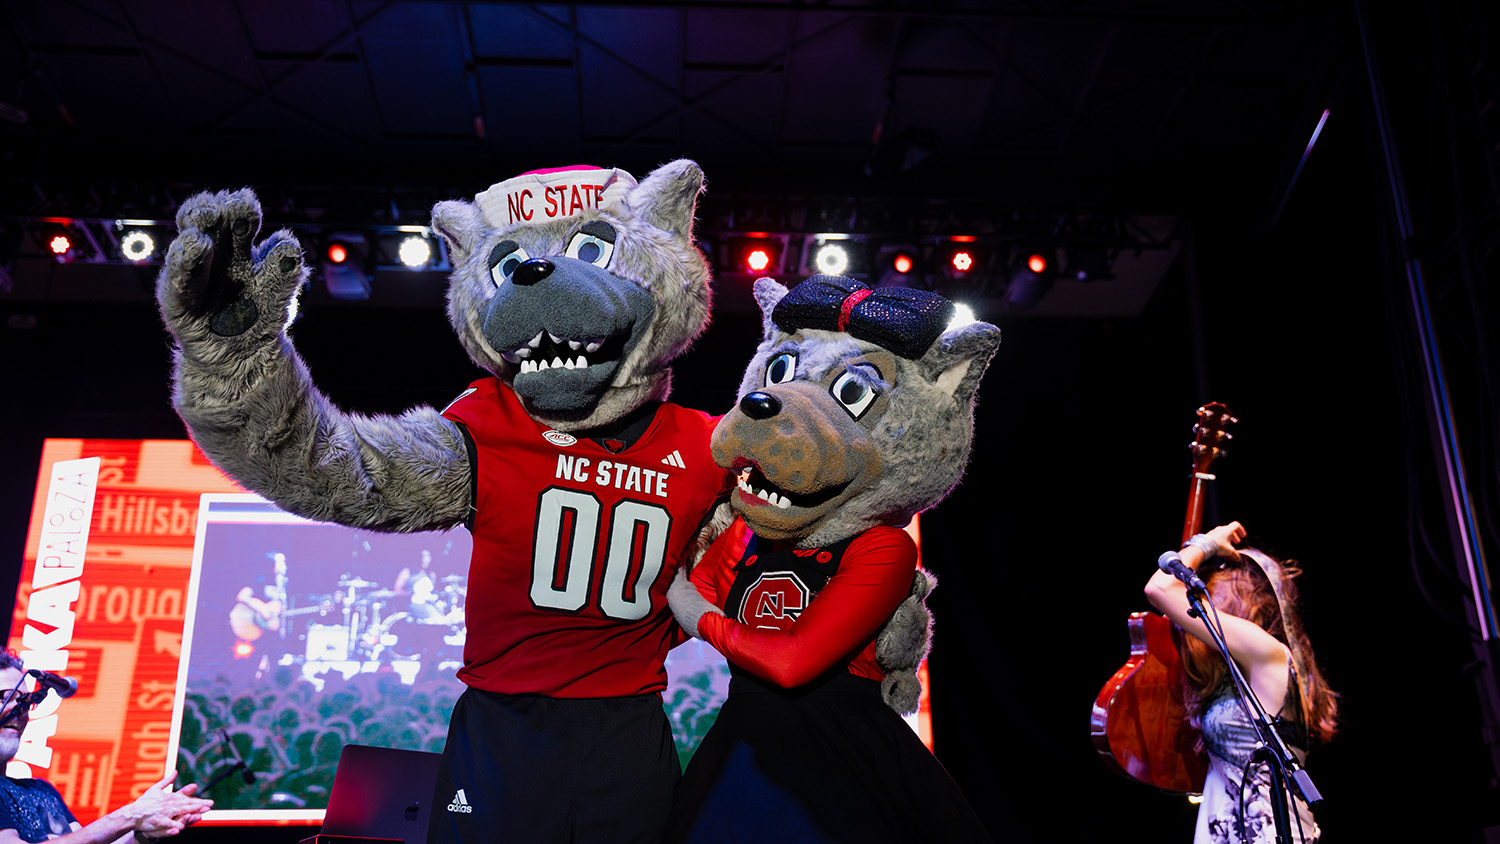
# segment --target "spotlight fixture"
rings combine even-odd
[[[756,273],[764,272],[769,266],[771,262],[770,253],[764,248],[755,248],[746,254],[745,262],[746,266],[752,271]]]
[[[971,324],[978,321],[977,317],[973,309],[969,306],[959,302],[955,302],[955,309],[949,323],[945,328],[945,332],[967,325]]]
[[[947,238],[939,246],[938,252],[934,257],[935,266],[950,279],[966,279],[973,275],[977,276],[982,274],[989,262],[991,246],[980,242],[977,236],[969,235],[955,235]]]
[[[755,277],[780,275],[784,271],[783,260],[787,244],[784,236],[762,231],[753,231],[734,235],[723,243],[720,262],[716,263],[726,272],[746,274]]]
[[[156,247],[153,239],[147,232],[138,229],[127,232],[120,241],[120,250],[122,257],[131,262],[139,263],[147,260],[155,253]]]
[[[815,261],[817,269],[822,273],[830,275],[842,275],[849,267],[849,256],[847,250],[841,245],[833,243],[826,243],[820,247],[816,253]]]
[[[876,251],[874,269],[877,275],[876,286],[921,287],[922,283],[918,261],[920,251],[917,244],[910,242],[892,242],[881,244]]]
[[[328,237],[324,251],[325,257],[322,268],[323,281],[329,295],[336,299],[348,301],[363,301],[369,299],[371,292],[371,277],[369,267],[369,243],[365,235],[359,232],[335,232]]]
[[[1056,275],[1050,251],[1045,249],[1021,248],[1015,254],[1014,268],[1002,300],[1007,308],[1018,310],[1029,310],[1035,307],[1052,287]]]
[[[72,239],[68,234],[58,233],[51,236],[48,241],[47,245],[49,252],[60,260],[63,260],[72,253],[73,249]]]
[[[430,243],[424,236],[413,234],[402,240],[398,250],[398,256],[402,264],[411,268],[420,268],[427,265],[430,261],[432,256],[432,248]]]

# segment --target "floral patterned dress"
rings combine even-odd
[[[1203,738],[1210,757],[1210,765],[1199,810],[1194,844],[1275,844],[1275,834],[1269,763],[1257,761],[1253,766],[1248,764],[1259,743],[1254,725],[1242,706],[1231,684],[1212,700],[1203,718]],[[1289,678],[1287,694],[1278,713],[1289,712],[1291,716],[1279,724],[1279,731],[1300,761],[1305,758],[1306,730],[1295,718],[1298,708],[1295,703],[1298,696],[1296,671],[1288,662]],[[1318,841],[1320,831],[1306,803],[1293,794],[1289,815],[1300,828],[1291,830],[1286,840],[1295,844]]]

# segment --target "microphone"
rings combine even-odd
[[[78,690],[78,682],[76,678],[70,677],[64,677],[37,669],[28,669],[27,673],[36,679],[37,702],[45,697],[45,690],[50,689],[56,692],[60,698],[67,698],[73,696]]]
[[[1194,571],[1183,564],[1177,553],[1169,551],[1162,554],[1158,561],[1159,569],[1171,575],[1186,585],[1189,589],[1197,591],[1206,591],[1206,585]]]

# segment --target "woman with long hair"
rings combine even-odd
[[[1295,579],[1301,570],[1252,548],[1234,548],[1247,534],[1237,521],[1194,537],[1177,556],[1205,581],[1212,608],[1207,611],[1221,626],[1227,649],[1263,708],[1273,717],[1277,731],[1301,762],[1310,744],[1328,741],[1336,730],[1338,699],[1323,677],[1300,623]],[[1187,682],[1187,709],[1211,760],[1199,813],[1194,844],[1269,844],[1275,840],[1269,763],[1251,760],[1259,740],[1250,714],[1244,708],[1230,673],[1203,619],[1190,616],[1186,585],[1161,569],[1153,575],[1145,590],[1149,602],[1184,631],[1182,655]],[[1296,829],[1284,831],[1287,842],[1316,841],[1321,834],[1305,802],[1292,791],[1289,815]]]

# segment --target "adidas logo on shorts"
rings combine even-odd
[[[473,812],[473,807],[467,800],[463,789],[458,789],[454,799],[447,807],[448,811],[467,814]]]

